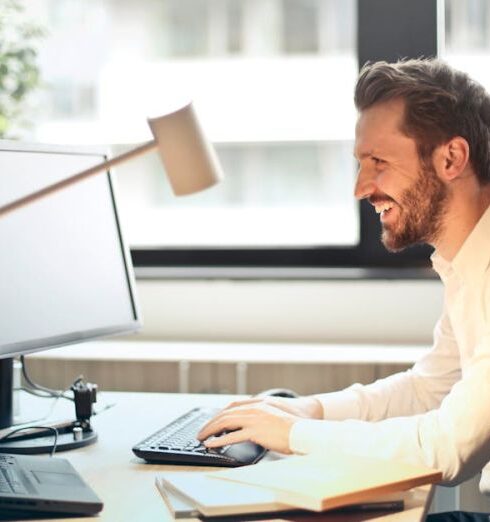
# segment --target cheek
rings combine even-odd
[[[412,186],[414,182],[418,180],[421,170],[420,166],[418,164],[410,165],[401,166],[397,167],[394,171],[400,185],[406,187]]]
[[[377,173],[376,180],[376,184],[378,191],[383,193],[393,198],[397,192],[397,188],[399,185],[396,180],[396,177],[390,169],[385,169]]]
[[[405,191],[411,188],[417,179],[417,174],[407,169],[394,167],[388,167],[378,174],[377,180],[378,188],[385,193],[397,200]]]

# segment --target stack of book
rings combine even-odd
[[[336,509],[366,511],[402,510],[412,488],[423,485],[436,483],[441,480],[441,472],[430,469],[401,463],[358,456],[337,454],[326,459],[316,455],[296,456],[239,468],[205,472],[166,472],[156,476],[156,485],[174,518],[211,517],[209,518],[279,513],[283,514],[301,511],[319,512]]]

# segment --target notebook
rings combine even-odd
[[[31,516],[36,513],[40,514],[93,515],[102,510],[103,504],[94,492],[83,480],[78,473],[66,459],[54,457],[0,454],[0,519],[10,516]]]
[[[302,456],[296,456],[273,462],[264,462],[251,466],[213,472],[207,475],[214,480],[227,480],[263,488],[274,493],[276,502],[287,502],[291,505],[301,508],[319,511],[365,502],[377,496],[407,490],[421,485],[437,483],[442,479],[442,472],[428,468],[395,461],[374,458],[351,454],[344,454],[339,452],[331,455],[313,454]]]
[[[262,488],[227,481],[217,482],[202,472],[176,472],[162,473],[156,477],[156,486],[175,518],[183,518],[203,515],[208,517],[212,517],[239,514],[275,512],[293,510],[292,506],[276,502],[274,493]]]
[[[277,502],[275,492],[266,489],[228,481],[216,481],[205,472],[165,472],[156,477],[156,486],[174,519],[193,518],[220,520],[228,520],[234,516],[240,515],[240,519],[246,519],[246,515],[271,514],[279,514],[283,516],[299,513],[305,513],[305,511],[289,505]],[[360,512],[378,512],[402,510],[407,494],[396,493],[372,499],[368,502],[355,505],[344,506],[343,510],[354,510]]]

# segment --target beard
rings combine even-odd
[[[421,243],[433,244],[440,234],[443,226],[443,221],[449,196],[446,186],[438,177],[432,165],[427,165],[420,172],[418,178],[409,189],[402,194],[399,205],[400,213],[396,223],[383,225],[383,229],[381,239],[385,247],[392,252],[398,252],[410,246]]]

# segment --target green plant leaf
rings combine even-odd
[[[22,109],[29,94],[40,86],[40,71],[37,62],[37,45],[40,39],[46,35],[45,29],[31,21],[25,15],[25,4],[19,0],[0,0],[0,137],[6,137],[10,128],[23,122],[22,117]]]

